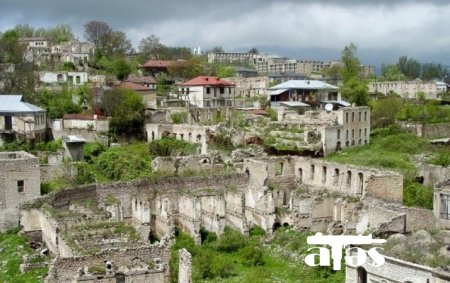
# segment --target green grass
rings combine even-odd
[[[420,138],[410,133],[402,132],[394,127],[374,130],[370,144],[344,150],[340,152],[333,153],[326,157],[327,160],[343,163],[394,170],[404,175],[404,186],[403,203],[408,206],[425,207],[423,208],[432,209],[432,189],[424,186],[413,181],[416,176],[416,168],[417,164],[413,157],[417,155],[431,156],[430,163],[439,163],[446,164],[448,156],[448,151],[447,147],[432,146],[426,139]]]
[[[309,267],[303,261],[309,247],[306,243],[306,237],[311,234],[297,232],[280,228],[275,234],[273,242],[269,245],[262,245],[263,236],[259,233],[254,233],[251,237],[238,236],[234,230],[228,228],[221,237],[214,241],[204,241],[201,246],[195,246],[193,240],[183,232],[179,233],[175,244],[171,249],[172,253],[171,262],[171,282],[177,282],[178,260],[178,250],[184,247],[193,255],[193,282],[225,282],[229,283],[236,282],[315,282],[344,282],[345,270],[334,273],[330,267]],[[223,249],[224,246],[229,248]]]
[[[23,274],[20,273],[19,267],[22,262],[22,257],[25,255],[29,255],[33,253],[32,249],[28,245],[27,240],[23,237],[17,234],[18,230],[16,229],[0,235],[0,282],[28,282],[26,283],[42,282],[42,277],[48,272],[48,268],[42,268],[31,270]]]

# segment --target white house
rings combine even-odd
[[[188,101],[192,105],[200,108],[211,107],[233,107],[235,104],[235,85],[232,83],[213,76],[200,76],[185,82],[179,85],[179,92],[182,99]]]

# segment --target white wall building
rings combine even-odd
[[[179,85],[179,91],[181,99],[187,101],[191,104],[200,108],[209,107],[233,107],[235,104],[235,85],[232,83],[213,76],[200,76]]]

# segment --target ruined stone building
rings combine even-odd
[[[296,112],[287,110],[283,107],[278,108],[278,121],[271,123],[280,127],[290,128],[294,126],[300,129],[301,134],[298,138],[302,139],[307,143],[312,144],[316,141],[320,141],[323,154],[324,155],[346,148],[370,143],[370,108],[365,106],[356,107],[356,106],[350,107],[343,107],[335,111],[315,110],[317,111],[307,111],[300,115]]]
[[[20,204],[40,196],[40,177],[39,162],[38,158],[25,152],[21,151],[22,152],[0,152],[0,233],[18,226],[19,220],[19,210],[18,208]]]
[[[47,282],[99,282],[99,278],[113,282],[130,282],[121,280],[137,280],[135,282],[168,282],[169,241],[175,234],[176,229],[180,229],[191,236],[197,244],[201,242],[200,227],[221,235],[227,225],[247,234],[251,227],[258,225],[269,235],[280,226],[289,226],[298,231],[314,231],[335,234],[356,234],[368,231],[384,234],[405,233],[435,227],[435,218],[431,210],[402,207],[403,185],[403,176],[395,172],[359,166],[340,164],[323,160],[301,157],[281,156],[277,157],[245,158],[241,163],[234,163],[234,172],[217,171],[213,169],[217,161],[198,159],[202,167],[210,172],[201,176],[183,176],[181,170],[178,177],[161,177],[147,180],[93,185],[54,193],[23,205],[21,223],[26,233],[40,234],[43,241],[56,257],[51,266]],[[155,169],[161,171],[178,166],[191,157],[180,157],[153,163]],[[179,276],[189,279],[189,262]],[[149,244],[149,238],[160,238],[160,243]],[[112,262],[110,269],[104,261]],[[188,262],[188,256],[181,255]]]

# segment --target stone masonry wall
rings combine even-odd
[[[38,158],[32,155],[22,151],[23,152],[0,152],[0,232],[10,229],[17,226],[19,222],[19,213],[18,206],[22,203],[29,201],[40,196],[40,175]]]
[[[190,253],[185,249],[184,248],[180,250],[179,251],[179,258],[178,279],[178,283],[192,283],[192,257]]]

